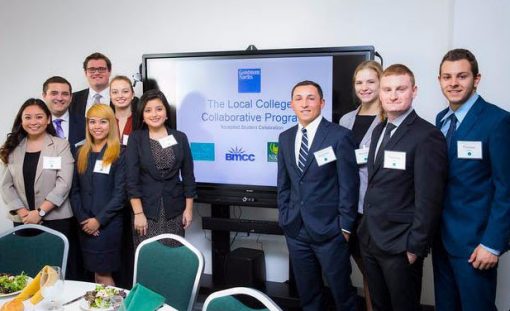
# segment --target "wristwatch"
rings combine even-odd
[[[46,211],[42,210],[44,209],[38,208],[37,209],[38,213],[40,217],[44,217],[46,215]]]

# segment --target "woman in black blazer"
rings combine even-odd
[[[181,132],[170,128],[169,116],[170,108],[167,100],[162,92],[158,90],[149,90],[141,96],[139,107],[139,123],[143,127],[131,133],[127,148],[127,192],[133,209],[134,241],[135,247],[144,239],[164,233],[172,233],[184,236],[184,230],[190,226],[192,219],[193,198],[196,194],[196,189],[191,151],[186,135]]]
[[[84,144],[78,151],[75,171],[71,193],[71,203],[74,214],[81,226],[80,239],[85,266],[87,270],[95,273],[95,282],[107,285],[115,285],[112,276],[112,272],[118,270],[121,257],[122,213],[126,197],[125,190],[125,167],[124,156],[121,150],[116,122],[113,111],[109,106],[101,104],[95,104],[87,111],[86,128],[86,140]]]

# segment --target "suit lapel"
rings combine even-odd
[[[480,96],[475,103],[468,112],[460,125],[453,135],[451,145],[449,149],[449,159],[456,157],[457,151],[457,142],[459,139],[461,140],[468,135],[468,134],[478,121],[478,119],[481,114],[483,110],[485,102]]]
[[[323,142],[327,135],[327,129],[329,125],[329,123],[323,118],[320,123],[315,134],[311,147],[310,146],[308,156],[302,176],[304,176],[307,170],[313,161],[314,159],[314,152],[318,151]]]
[[[295,151],[295,144],[297,132],[299,128],[297,124],[289,134],[288,146],[286,148],[290,158],[290,162],[292,167],[293,167],[297,174],[301,174],[297,165],[297,161]]]
[[[51,147],[54,143],[52,137],[46,133],[45,138],[45,139],[41,152],[38,162],[36,171],[35,182],[34,184],[37,184],[38,180],[42,174],[43,170],[43,163],[44,157],[49,156],[56,156],[52,153],[52,149]]]
[[[12,159],[12,164],[14,167],[14,172],[17,172],[18,176],[17,175],[19,181],[16,187],[19,191],[20,195],[24,197],[23,202],[26,202],[25,188],[23,172],[23,166],[26,149],[27,138],[24,138],[20,143],[18,147],[14,149]]]
[[[142,154],[143,155],[141,161],[148,163],[148,170],[152,177],[157,180],[161,180],[162,178],[160,173],[156,166],[156,164],[154,158],[152,154],[152,150],[150,142],[149,130],[145,128],[142,134],[142,140],[141,144]]]
[[[373,176],[375,172],[376,167],[374,162],[376,154],[375,153],[377,146],[378,141],[386,124],[386,120],[382,122],[377,126],[375,128],[372,135],[372,138],[370,146],[368,159],[367,162],[367,168],[369,173],[368,180],[369,182]]]

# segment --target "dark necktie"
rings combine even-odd
[[[55,119],[54,121],[53,119],[53,124],[54,124],[57,136],[61,138],[65,138],[65,135],[62,127],[61,124],[63,120],[61,119]]]
[[[302,135],[301,144],[299,152],[298,167],[301,173],[303,173],[307,159],[309,150],[308,147],[308,140],[306,127],[301,130],[302,131]]]
[[[397,127],[395,125],[391,123],[387,123],[383,138],[378,150],[376,158],[376,162],[381,158],[384,153],[384,151],[385,147],[389,140],[391,136],[391,131]]]
[[[453,136],[456,130],[457,124],[457,119],[454,113],[448,118],[450,120],[450,124],[446,134],[446,140],[448,149],[450,149],[453,138]]]

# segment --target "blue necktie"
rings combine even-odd
[[[299,152],[298,167],[301,173],[303,173],[307,159],[309,150],[308,147],[308,140],[306,127],[301,130],[302,131],[302,135],[301,144]]]
[[[446,140],[448,149],[450,149],[453,138],[453,136],[456,130],[457,124],[457,119],[454,113],[448,118],[450,120],[450,124],[448,130],[446,134]]]
[[[62,127],[61,124],[63,120],[61,119],[55,119],[54,121],[53,119],[53,124],[54,124],[57,136],[61,138],[65,138],[65,135]]]

